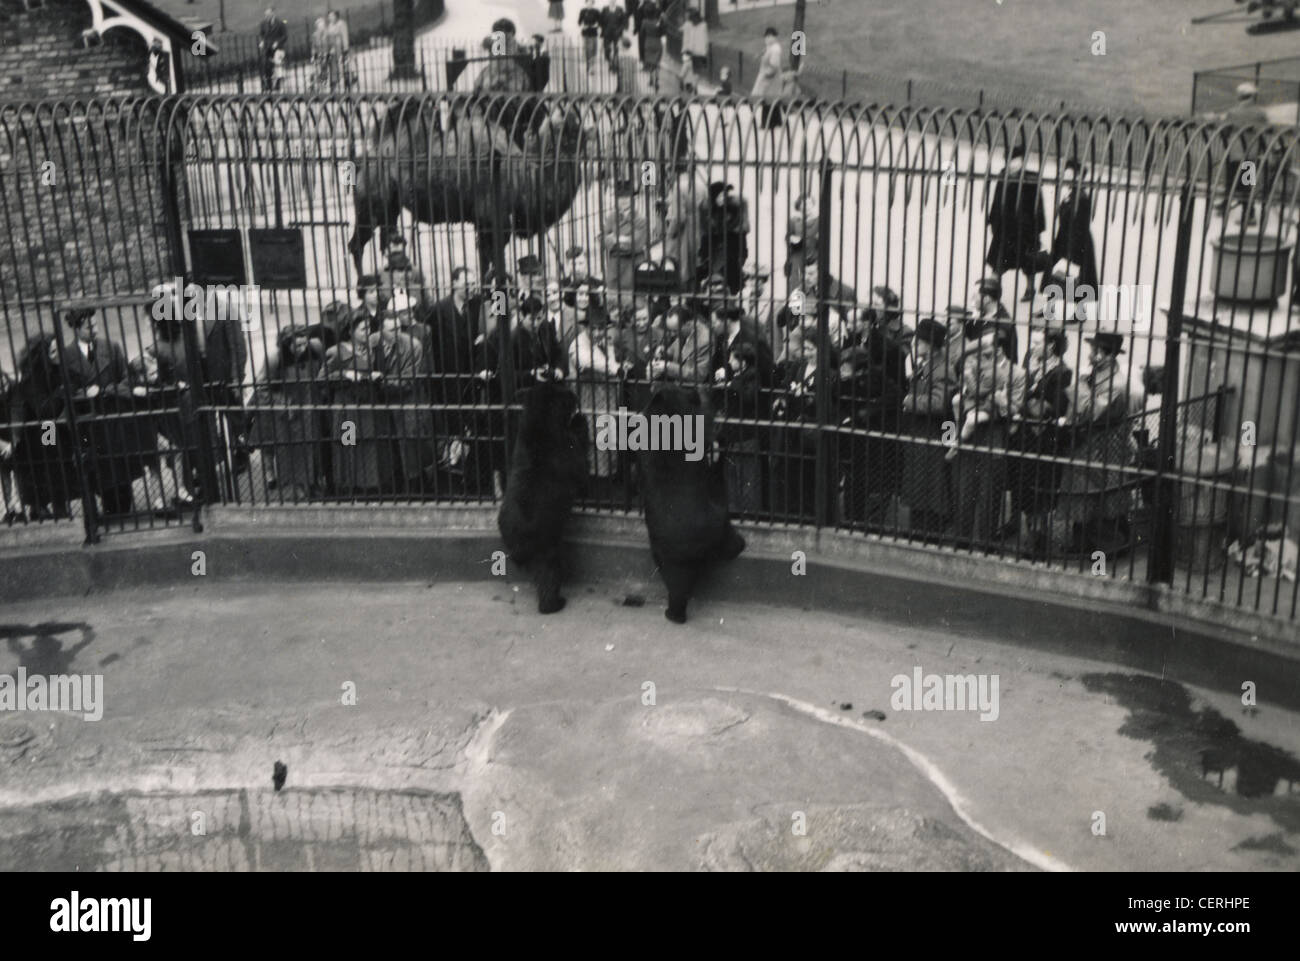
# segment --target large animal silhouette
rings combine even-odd
[[[487,271],[512,237],[530,238],[547,231],[570,210],[581,184],[582,144],[587,132],[578,104],[548,106],[541,97],[478,97],[456,105],[453,122],[441,117],[432,101],[410,101],[392,104],[365,156],[358,162],[354,190],[355,225],[348,247],[359,274],[364,250],[377,229],[384,238],[406,208],[417,221],[429,224],[471,223],[475,226],[481,271]]]

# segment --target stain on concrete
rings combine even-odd
[[[1283,834],[1279,832],[1268,836],[1247,838],[1234,846],[1233,850],[1258,851],[1272,853],[1288,857],[1296,855],[1297,850],[1287,843]]]
[[[1182,684],[1150,676],[1114,673],[1092,673],[1079,678],[1089,692],[1110,694],[1130,714],[1118,730],[1121,735],[1152,742],[1153,748],[1148,756],[1153,765],[1187,800],[1224,806],[1240,814],[1265,814],[1288,832],[1300,832],[1300,760],[1290,753],[1272,745],[1244,737],[1235,723],[1208,705],[1197,705]]]
[[[487,871],[491,867],[468,827],[459,794],[341,788],[207,791],[184,794],[105,794],[0,810],[0,863],[12,869],[51,871]]]

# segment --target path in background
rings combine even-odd
[[[1082,96],[1124,110],[1160,114],[1185,114],[1190,110],[1193,71],[1294,55],[1300,47],[1300,32],[1255,36],[1244,33],[1251,20],[1244,17],[1198,26],[1190,26],[1190,18],[1231,8],[1229,0],[1121,0],[1010,0],[955,3],[951,0],[834,0],[807,4],[808,66],[838,75],[844,69],[878,75],[886,87],[908,78],[966,88],[983,88],[1070,101]],[[793,7],[747,11],[745,0],[737,7],[721,0],[722,26],[711,30],[711,41],[740,49],[746,57],[746,82],[752,82],[751,64],[761,51],[763,30],[770,25],[787,32],[793,26]],[[1105,32],[1106,54],[1098,57],[1091,53],[1094,31]]]

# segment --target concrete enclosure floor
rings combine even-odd
[[[966,637],[802,610],[696,599],[685,628],[666,622],[658,582],[623,579],[571,586],[565,612],[540,618],[530,586],[501,579],[464,583],[317,585],[196,581],[194,587],[142,589],[9,605],[0,610],[0,674],[103,674],[102,721],[70,713],[0,712],[0,869],[68,868],[655,869],[1295,870],[1300,864],[1300,727],[1295,714],[1090,661],[1001,645],[995,623],[982,636]],[[916,673],[997,678],[991,710],[896,710],[894,678]]]

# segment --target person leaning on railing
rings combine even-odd
[[[953,369],[945,350],[948,334],[945,326],[932,316],[919,322],[914,339],[912,374],[902,406],[903,412],[900,432],[919,441],[940,442],[943,437],[944,424],[954,422],[951,399],[954,392]],[[903,502],[910,508],[910,525],[913,529],[934,534],[942,533],[950,523],[952,512],[950,466],[944,456],[944,448],[934,443],[904,443],[902,454],[903,464],[900,484]]]
[[[1129,469],[1136,462],[1137,448],[1129,416],[1133,408],[1130,386],[1119,364],[1119,355],[1124,353],[1123,335],[1104,331],[1086,339],[1091,348],[1091,372],[1077,383],[1068,413],[1056,421],[1063,430],[1064,455],[1072,461],[1062,471],[1057,507],[1053,514],[1055,539],[1068,538],[1068,545],[1076,551],[1097,549],[1103,542],[1118,537],[1127,542],[1134,496]]]
[[[267,489],[278,489],[287,501],[294,502],[319,494],[323,487],[323,424],[319,406],[325,398],[324,364],[325,348],[319,330],[292,324],[279,333],[274,351],[268,356],[261,372],[255,379],[251,404],[253,420],[248,443],[271,458],[274,473],[267,480]]]

